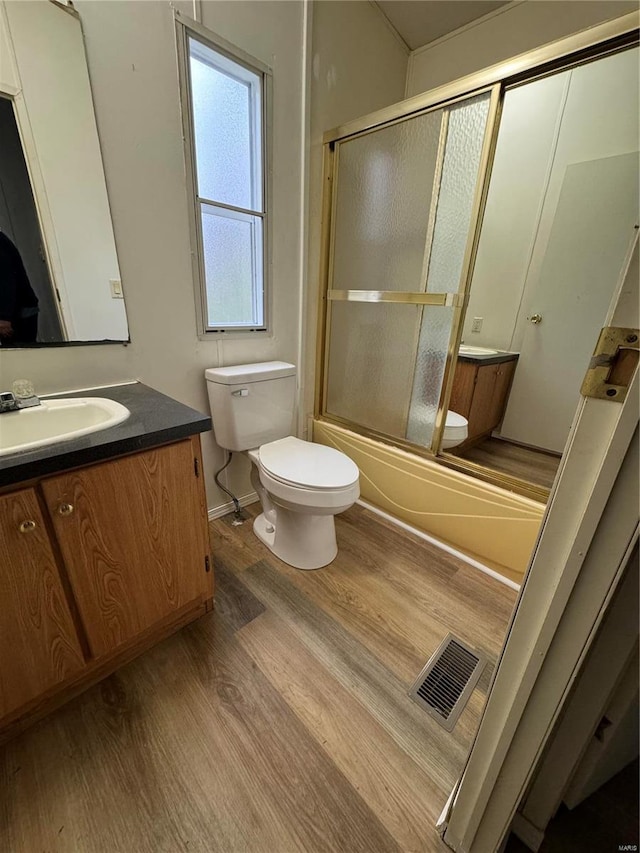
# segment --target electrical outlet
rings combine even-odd
[[[121,281],[116,279],[111,279],[113,280],[109,280],[111,291],[112,298],[117,299],[123,299],[123,293]]]
[[[483,319],[482,317],[474,317],[472,321],[471,330],[472,333],[480,333],[482,329]]]

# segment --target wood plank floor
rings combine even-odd
[[[536,449],[527,447],[497,438],[489,438],[476,445],[461,451],[459,455],[470,461],[491,469],[526,481],[530,483],[550,489],[553,484],[561,458],[559,455]]]
[[[217,578],[216,608],[0,749],[0,850],[13,853],[135,853],[174,851],[286,853],[444,851],[433,825],[461,769],[481,712],[490,676],[487,669],[452,734],[445,732],[406,696],[407,688],[449,629],[496,660],[515,599],[515,592],[357,506],[337,518],[339,556],[331,566],[316,572],[299,572],[278,561],[253,535],[250,522],[236,528],[225,518],[210,525]]]

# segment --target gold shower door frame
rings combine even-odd
[[[320,270],[320,300],[317,335],[315,417],[373,439],[385,442],[534,499],[547,501],[549,490],[449,454],[439,455],[453,382],[456,361],[469,294],[499,129],[501,109],[506,90],[628,48],[638,43],[637,14],[631,13],[411,98],[327,132],[324,137],[322,223]],[[458,293],[433,293],[405,291],[334,290],[333,281],[336,200],[339,177],[339,151],[341,143],[424,114],[448,107],[490,91],[490,101]],[[369,428],[327,412],[328,373],[332,304],[336,301],[392,302],[407,304],[454,307],[452,325],[431,445],[427,447]],[[443,150],[438,153],[437,180],[426,237],[425,263],[428,259],[440,183],[438,171],[441,167]],[[446,112],[443,118],[446,136]],[[423,280],[427,287],[426,271]]]
[[[495,84],[470,91],[385,120],[386,109],[379,114],[382,120],[359,131],[340,136],[325,144],[322,253],[323,308],[321,315],[322,360],[321,365],[322,381],[319,386],[320,394],[317,403],[317,415],[361,434],[386,440],[420,455],[436,456],[445,426],[446,411],[442,402],[449,399],[455,365],[455,359],[462,331],[465,301],[472,272],[479,232],[476,226],[484,206],[488,184],[487,176],[492,158],[501,102],[501,85]],[[489,104],[468,232],[459,285],[456,293],[438,293],[418,291],[335,290],[333,286],[336,199],[339,179],[340,144],[428,113],[445,110],[442,119],[434,180],[434,188],[425,238],[422,286],[426,289],[428,282],[427,274],[439,195],[448,129],[448,108],[484,94],[489,94]],[[331,329],[332,304],[337,301],[353,301],[375,303],[394,303],[453,308],[452,322],[442,384],[431,444],[427,447],[357,424],[327,411],[329,345]]]

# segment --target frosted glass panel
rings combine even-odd
[[[232,325],[258,326],[263,324],[262,290],[258,290],[258,283],[262,281],[262,220],[258,217],[218,210],[201,204],[202,228],[209,327]]]
[[[332,302],[330,350],[326,412],[399,438],[405,438],[413,378],[417,339],[419,331],[421,306],[391,303]]]
[[[428,273],[428,292],[458,292],[465,250],[468,237],[481,153],[489,106],[489,93],[464,102],[450,109],[446,147]]]
[[[340,143],[335,221],[333,288],[399,291],[425,291],[425,248],[442,116],[440,110]]]
[[[442,307],[438,308],[425,308],[421,325],[415,367],[415,372],[406,437],[412,442],[429,447],[431,443],[441,389],[453,319],[453,308]]]
[[[190,67],[198,195],[202,198],[246,209],[262,210],[260,164],[260,106],[259,102],[260,80],[258,75],[231,62],[198,42],[190,39]]]

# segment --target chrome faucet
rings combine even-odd
[[[0,392],[0,414],[41,405],[40,400],[36,395],[33,385],[29,380],[16,380],[13,384],[11,391]]]
[[[0,392],[0,414],[12,411],[16,411],[19,407],[14,395],[12,392],[7,391],[5,392]]]

